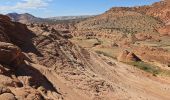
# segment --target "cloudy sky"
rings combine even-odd
[[[0,13],[6,14],[7,13],[15,12],[20,13],[30,13],[36,16],[40,17],[44,17],[61,16],[80,15],[91,15],[103,13],[105,11],[114,6],[135,6],[152,4],[152,3],[160,0],[0,0]]]

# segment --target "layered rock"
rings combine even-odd
[[[29,58],[25,55],[27,54],[22,52],[26,51],[25,52],[31,51],[35,53],[36,49],[35,49],[31,40],[33,36],[33,34],[27,29],[25,25],[18,23],[10,21],[10,20],[11,19],[6,16],[2,15],[0,15],[0,42],[0,84],[2,85],[0,88],[0,99],[9,100],[24,100],[28,99],[35,100],[44,100],[44,98],[41,93],[36,90],[36,88],[40,86],[44,86],[46,90],[55,89],[52,87],[48,88],[43,85],[49,85],[51,84],[41,73],[31,66],[25,63],[25,61],[26,61],[30,62]],[[27,80],[28,81],[26,82],[31,84],[27,84],[22,80],[28,78],[32,78]],[[20,91],[25,91],[25,93],[17,93]],[[38,78],[36,77],[34,76],[38,76]],[[39,81],[42,80],[44,81]]]
[[[93,73],[87,75],[87,70],[90,66],[91,61],[90,60],[90,55],[88,51],[76,45],[71,42],[64,36],[59,32],[52,28],[47,25],[29,25],[29,30],[25,25],[15,22],[2,18],[2,21],[0,18],[0,26],[2,27],[1,31],[6,35],[2,35],[2,42],[0,42],[0,54],[4,59],[0,58],[0,64],[3,64],[0,67],[0,83],[10,89],[10,94],[3,93],[0,97],[7,98],[6,96],[9,95],[9,99],[13,99],[21,100],[25,100],[29,99],[34,100],[56,100],[64,98],[74,100],[78,97],[74,97],[69,94],[79,95],[79,98],[86,97],[90,99],[97,98],[101,98],[106,95],[110,90],[111,94],[113,91],[111,84],[104,80],[105,79],[95,78]],[[58,83],[65,89],[67,86],[67,89],[58,91]],[[72,91],[65,95],[61,95],[63,91],[67,92],[66,90]],[[69,85],[62,84],[63,81]],[[69,88],[75,88],[73,90]],[[73,78],[76,76],[78,78]],[[103,93],[108,92],[105,94]]]

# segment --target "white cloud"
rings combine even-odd
[[[2,12],[6,11],[9,11],[22,10],[37,9],[39,9],[44,8],[48,6],[49,2],[53,1],[51,0],[21,0],[21,1],[16,3],[15,5],[11,6],[0,6],[0,11],[4,11]]]

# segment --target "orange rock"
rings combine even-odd
[[[131,62],[136,61],[140,61],[140,59],[133,53],[126,50],[122,51],[118,57],[117,56],[118,61],[125,62]]]
[[[19,57],[21,53],[20,49],[16,46],[10,43],[0,42],[0,62],[2,63],[9,64],[16,59],[18,58],[16,57]]]

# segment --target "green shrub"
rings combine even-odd
[[[147,63],[140,61],[138,62],[131,62],[130,64],[140,69],[153,74],[153,76],[154,76],[158,75],[161,71],[162,70],[157,67]]]

